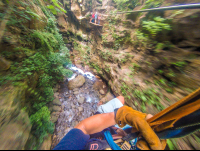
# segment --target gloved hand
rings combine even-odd
[[[155,150],[164,150],[165,146],[166,146],[166,142],[165,140],[161,142],[158,137],[152,129],[147,122],[145,118],[148,115],[135,110],[134,110],[130,107],[126,106],[122,106],[124,107],[119,108],[116,114],[115,120],[119,127],[124,127],[127,123],[141,133],[146,142],[143,140],[138,141],[137,146],[140,149],[149,149],[148,144],[150,147],[150,149]]]

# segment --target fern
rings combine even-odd
[[[52,0],[53,5],[48,5],[47,8],[50,9],[51,12],[53,13],[54,15],[57,15],[57,12],[61,11],[65,13],[67,13],[67,11],[63,9],[60,5],[62,5],[58,0]],[[61,4],[59,5],[59,4]],[[58,7],[56,8],[56,7]],[[58,9],[57,9],[58,8]]]
[[[34,18],[35,17],[39,19],[42,19],[38,14],[30,10],[28,10],[24,11]]]
[[[33,36],[36,41],[42,46],[42,50],[48,51],[47,50],[53,51],[54,49],[52,48],[57,48],[56,46],[58,45],[58,41],[57,40],[54,36],[53,34],[46,32],[35,31],[32,36]]]
[[[143,26],[142,24],[143,29],[147,30],[150,34],[154,37],[160,32],[164,30],[171,30],[171,26],[169,24],[165,23],[163,23],[167,20],[163,18],[162,19],[159,15],[159,17],[155,17],[154,20],[155,21],[143,21]]]

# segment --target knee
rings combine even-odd
[[[146,121],[147,120],[153,117],[153,115],[152,114],[148,114],[146,117]]]
[[[117,99],[119,99],[122,104],[124,105],[125,101],[123,96],[118,96]]]

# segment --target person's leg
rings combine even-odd
[[[105,113],[114,112],[115,109],[118,108],[122,107],[124,104],[124,97],[122,96],[117,96],[119,97],[115,98],[103,105],[99,106],[97,111],[101,113]]]
[[[117,99],[119,99],[122,104],[124,105],[125,101],[124,102],[124,97],[122,96],[118,96]]]

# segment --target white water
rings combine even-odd
[[[95,76],[90,72],[85,72],[84,74],[84,71],[80,69],[73,65],[71,65],[73,66],[69,68],[69,69],[78,73],[89,79],[93,81],[95,80]],[[68,77],[68,81],[73,80],[76,76],[78,74],[73,74],[69,79]]]

